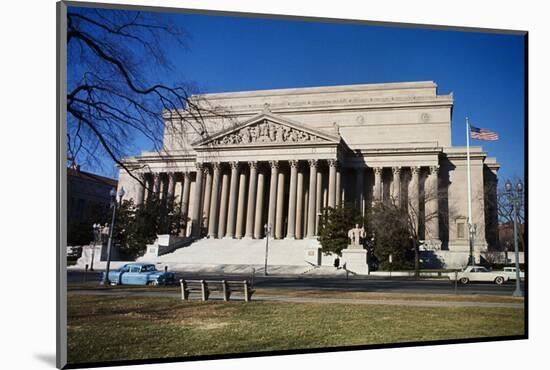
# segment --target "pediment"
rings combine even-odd
[[[214,135],[209,138],[197,142],[192,145],[196,147],[213,146],[238,146],[261,145],[292,145],[301,144],[332,143],[337,144],[340,140],[339,136],[333,135],[306,127],[299,123],[289,119],[264,112],[250,119],[235,127],[225,130]]]

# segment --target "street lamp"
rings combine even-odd
[[[110,225],[107,252],[107,261],[105,275],[103,279],[101,284],[106,285],[110,284],[109,277],[108,277],[110,269],[111,255],[112,243],[112,239],[115,222],[116,210],[117,206],[116,191],[114,188],[110,191],[111,201],[111,206],[113,210],[112,217],[112,221]],[[122,197],[126,194],[122,186],[118,192],[119,200],[118,204],[120,205],[122,201]]]
[[[268,252],[269,241],[269,237],[271,230],[271,224],[267,224],[267,222],[264,226],[264,229],[266,237],[265,253],[264,270],[264,276],[267,276],[268,274],[267,270]]]
[[[518,204],[518,201],[521,201],[521,197],[523,192],[523,185],[521,181],[517,183],[515,191],[513,189],[512,183],[508,180],[505,185],[505,191],[509,198],[512,203],[513,221],[514,245],[515,253],[516,284],[516,288],[512,295],[519,297],[523,296],[523,292],[521,291],[520,280],[519,255],[517,233]]]
[[[91,260],[90,271],[94,271],[94,270],[93,266],[95,257],[95,250],[99,241],[101,236],[100,233],[101,225],[98,223],[94,223],[93,225],[94,241],[92,249],[92,256]]]
[[[469,261],[469,265],[475,265],[474,248],[474,242],[476,234],[476,230],[477,228],[475,224],[468,223],[469,233],[469,244],[470,250]]]

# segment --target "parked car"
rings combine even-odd
[[[461,271],[457,273],[449,273],[449,278],[454,280],[456,275],[456,278],[460,283],[465,284],[472,282],[493,282],[500,285],[509,280],[509,277],[501,271],[497,271],[493,272],[482,266],[468,266]]]
[[[507,276],[508,276],[510,280],[515,280],[516,278],[516,268],[514,267],[504,267],[502,273]],[[524,279],[524,272],[520,270],[520,280],[523,279]]]
[[[116,285],[120,284],[125,285],[146,285],[173,284],[176,282],[176,276],[174,272],[163,272],[157,270],[154,264],[146,263],[130,263],[122,266],[121,269],[110,271],[108,277],[111,285]],[[102,278],[106,277],[104,271]]]

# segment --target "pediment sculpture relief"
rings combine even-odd
[[[293,143],[316,142],[323,141],[323,139],[315,135],[287,126],[266,120],[264,120],[259,123],[254,125],[244,127],[236,132],[230,133],[220,138],[213,140],[212,145],[218,145],[244,144],[257,143]]]

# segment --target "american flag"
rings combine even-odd
[[[495,141],[499,139],[498,135],[497,133],[483,128],[479,128],[472,126],[470,126],[470,137],[473,139],[491,141]]]

